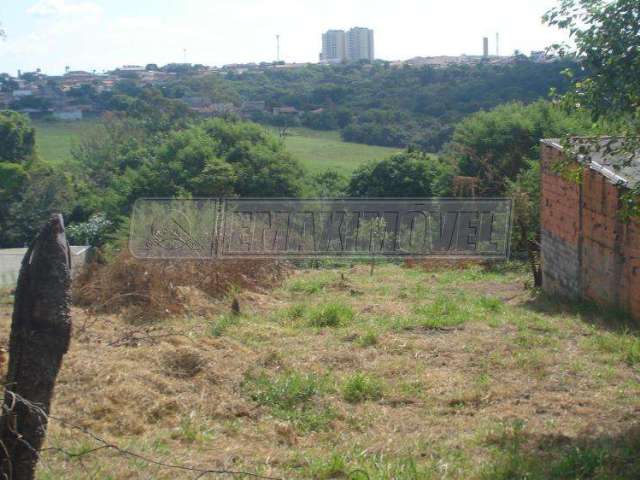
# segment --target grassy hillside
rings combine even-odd
[[[347,175],[360,165],[369,161],[383,159],[400,150],[400,149],[344,142],[340,137],[339,133],[334,131],[326,132],[300,128],[291,130],[285,140],[287,149],[312,173],[318,173],[329,169],[336,170]],[[277,135],[277,131],[273,129],[273,133]]]
[[[178,287],[189,312],[172,319],[142,321],[130,313],[96,316],[75,307],[73,341],[59,378],[52,413],[57,420],[50,421],[50,431],[39,469],[39,479],[130,478],[164,479],[206,477],[166,467],[148,460],[200,469],[246,471],[277,478],[426,479],[509,479],[640,478],[638,414],[640,389],[640,339],[597,310],[577,305],[555,303],[522,288],[527,276],[519,268],[486,270],[476,266],[461,271],[435,271],[380,264],[372,277],[366,264],[343,268],[293,271],[285,282],[266,289],[234,292],[242,314],[229,315],[230,297],[214,301],[193,287]],[[8,338],[10,305],[5,297],[0,328],[3,338]],[[130,453],[114,450],[115,444]]]
[[[348,175],[359,165],[371,160],[379,160],[385,158],[400,149],[373,146],[343,142],[340,137],[338,132],[323,132],[304,129],[293,129],[285,141],[287,149],[312,173],[316,173],[329,169],[333,169]],[[70,149],[74,142],[78,142],[82,135],[96,124],[96,120],[84,120],[77,122],[49,122],[39,121],[35,122],[38,151],[42,159],[57,164],[63,164],[71,159]],[[277,130],[270,130],[273,134],[277,135]]]
[[[81,121],[68,122],[58,121],[34,121],[33,123],[36,129],[36,139],[38,152],[41,158],[49,162],[59,165],[64,164],[71,160],[70,150],[73,144],[78,142],[84,133],[94,126],[98,120],[86,119]]]

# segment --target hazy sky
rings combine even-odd
[[[506,54],[518,49],[524,52],[542,49],[554,42],[565,39],[564,33],[541,24],[540,16],[560,0],[77,0],[0,0],[0,21],[7,34],[6,41],[0,41],[0,72],[28,71],[40,68],[49,73],[61,73],[67,65],[72,69],[97,70],[111,69],[122,64],[135,64],[183,62],[185,48],[187,62],[214,65],[275,60],[276,54],[276,34],[281,34],[281,58],[287,61],[317,61],[323,31],[332,28],[346,29],[356,25],[375,29],[376,57],[389,60],[432,55],[481,54],[483,36],[490,37],[490,50],[495,53],[495,32],[500,31],[500,53]]]

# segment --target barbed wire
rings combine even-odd
[[[55,451],[63,454],[68,458],[75,458],[79,459],[103,450],[112,450],[122,455],[137,459],[149,464],[164,468],[191,472],[197,474],[195,479],[201,479],[208,475],[225,475],[237,477],[247,477],[265,480],[285,480],[281,477],[269,476],[247,471],[196,467],[187,465],[164,462],[122,447],[99,436],[85,427],[76,424],[65,419],[47,414],[40,406],[9,390],[5,390],[5,394],[12,397],[11,407],[7,408],[6,401],[2,408],[6,413],[10,412],[18,402],[34,412],[42,419],[53,420],[68,428],[80,432],[101,445],[81,452],[72,452],[56,446],[44,448],[40,451]],[[42,456],[38,452],[38,457]]]

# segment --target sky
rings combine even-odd
[[[281,37],[281,59],[290,62],[316,62],[321,48],[321,33],[329,29],[346,29],[356,26],[372,28],[375,33],[375,58],[390,60],[408,59],[416,56],[482,54],[482,37],[489,36],[491,53],[495,53],[495,34],[500,33],[500,54],[511,54],[516,49],[528,54],[532,50],[541,50],[553,43],[566,40],[565,33],[542,24],[540,17],[560,0],[0,0],[0,23],[7,34],[5,40],[0,40],[0,72],[34,71],[37,67],[50,74],[63,73],[66,66],[74,70],[103,71],[127,64],[145,65],[151,63],[163,64],[184,61],[209,65],[270,61],[276,58],[276,33]]]

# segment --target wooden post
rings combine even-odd
[[[55,381],[61,366],[63,356],[68,349],[71,333],[70,298],[71,272],[70,251],[64,231],[63,217],[59,214],[53,214],[28,250],[23,260],[17,284],[11,328],[7,380],[2,414],[0,421],[0,478],[11,480],[33,480],[40,450],[45,438],[49,412]]]

